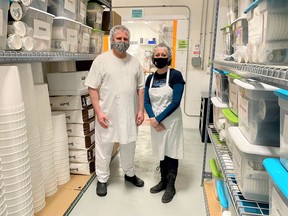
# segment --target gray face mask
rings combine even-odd
[[[129,43],[121,42],[115,42],[111,45],[113,45],[113,49],[114,48],[118,51],[122,53],[127,52],[125,51],[129,48],[130,44]]]

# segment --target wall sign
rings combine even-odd
[[[131,18],[136,19],[142,19],[143,17],[143,9],[141,8],[135,8],[131,9]]]

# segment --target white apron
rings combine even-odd
[[[166,129],[158,133],[151,125],[150,127],[151,131],[151,135],[153,155],[157,157],[161,160],[163,160],[165,155],[172,158],[177,159],[183,159],[183,142],[184,144],[183,133],[182,114],[180,106],[174,112],[167,117],[161,122],[166,128]],[[172,99],[173,89],[169,86],[170,68],[167,70],[166,85],[162,87],[158,88],[152,88],[154,78],[154,74],[150,82],[149,95],[153,111],[156,117],[171,103]]]

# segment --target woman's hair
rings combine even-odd
[[[109,33],[110,39],[110,43],[112,43],[114,37],[117,31],[123,31],[127,33],[129,41],[130,41],[130,32],[128,28],[126,26],[122,25],[115,25],[115,27],[114,25],[110,31],[110,35]]]
[[[166,44],[162,42],[163,43],[160,43],[154,47],[152,55],[152,63],[154,60],[154,56],[156,48],[161,47],[167,48],[166,49],[168,57],[168,67],[171,63],[172,57],[172,51],[170,47]]]

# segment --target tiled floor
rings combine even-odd
[[[108,193],[106,197],[98,197],[95,192],[96,188],[96,180],[94,180],[72,211],[69,216],[160,216],[205,216],[206,214],[201,183],[202,166],[204,145],[200,141],[199,129],[184,129],[185,143],[185,154],[184,159],[180,160],[178,176],[176,182],[176,188],[177,192],[172,202],[165,204],[161,203],[162,191],[158,194],[150,194],[149,189],[159,181],[159,171],[155,170],[158,165],[158,161],[152,157],[150,138],[150,129],[148,125],[144,125],[139,127],[139,134],[137,142],[137,146],[135,163],[136,167],[136,174],[146,182],[144,188],[136,188],[124,181],[123,172],[119,163],[119,154],[115,157],[111,164],[111,175],[108,184]],[[213,151],[210,144],[208,144],[207,158],[213,157]]]

